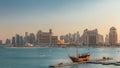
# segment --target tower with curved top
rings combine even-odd
[[[117,31],[115,27],[111,27],[110,29],[109,36],[109,44],[112,45],[116,45],[117,43]]]

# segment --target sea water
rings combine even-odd
[[[65,63],[70,62],[72,61],[68,58],[68,54],[69,54],[73,56],[77,55],[76,54],[76,49],[74,48],[38,48],[32,47],[34,48],[0,48],[0,68],[49,68],[49,65],[61,63]],[[84,54],[89,52],[91,54],[91,58],[90,58],[91,60],[96,59],[101,59],[103,57],[113,57],[114,60],[120,60],[120,48],[79,48],[78,50],[80,54]],[[110,65],[94,64],[78,64],[80,65],[67,66],[63,68],[120,68],[120,66]]]

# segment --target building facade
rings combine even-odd
[[[54,36],[52,30],[50,28],[49,32],[42,32],[40,29],[37,33],[37,44],[45,44],[50,45],[57,44],[58,38],[58,36]]]
[[[99,34],[98,33],[97,29],[91,30],[85,29],[81,38],[81,43],[84,45],[91,46],[95,45],[99,45],[98,44],[103,42],[103,36]]]
[[[6,39],[6,45],[7,45],[11,44],[11,40],[10,39]]]
[[[0,45],[2,45],[3,44],[1,39],[0,41]]]
[[[16,37],[13,37],[13,44],[15,41],[15,45],[13,46],[18,47],[23,47],[24,45],[24,41],[23,36],[21,36],[18,34],[16,34]]]
[[[117,43],[117,32],[115,27],[111,27],[110,29],[109,36],[109,44],[112,45],[116,45]]]
[[[24,43],[25,44],[29,43],[29,37],[28,32],[25,32]]]
[[[109,37],[110,36],[106,35],[105,40],[105,46],[108,46],[109,44]]]
[[[29,38],[29,43],[34,44],[36,43],[35,38],[35,37],[34,33],[30,33]]]
[[[12,37],[12,45],[15,46],[16,42],[16,41],[15,37]]]

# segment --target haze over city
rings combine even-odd
[[[33,33],[31,32],[35,33],[39,30],[47,31],[51,28],[55,34],[59,36],[62,35],[69,33],[73,33],[79,31],[81,35],[82,34],[84,29],[88,28],[89,29],[93,29],[97,28],[99,33],[105,36],[105,35],[109,33],[109,29],[113,26],[116,27],[118,35],[119,36],[120,29],[119,25],[120,21],[120,6],[120,1],[118,0],[115,1],[111,0],[90,0],[92,1],[86,0],[0,0],[0,39],[5,40],[6,38],[10,38],[16,34],[20,34],[24,36],[25,32]]]

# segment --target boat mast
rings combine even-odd
[[[79,57],[78,52],[78,43],[76,42],[75,46],[76,44],[76,57]]]

